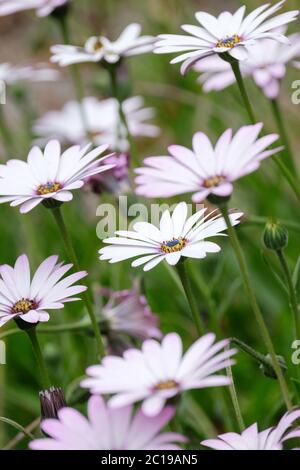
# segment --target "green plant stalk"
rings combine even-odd
[[[288,410],[292,410],[292,404],[287,384],[282,371],[268,330],[256,299],[254,291],[252,287],[246,261],[235,230],[231,223],[228,211],[227,205],[221,205],[220,208],[227,226],[230,240],[238,262],[242,277],[246,294],[247,294],[253,313],[258,324],[261,336],[265,344],[267,350],[270,355],[272,362],[280,387],[284,401]]]
[[[268,217],[258,216],[246,216],[245,222],[241,225],[241,228],[246,228],[252,225],[265,226],[267,222],[269,219]],[[296,232],[300,232],[300,225],[299,223],[283,219],[278,219],[278,223],[284,225],[287,229],[292,230]]]
[[[7,125],[3,110],[4,105],[0,104],[0,132],[6,152],[8,156],[11,155],[14,149],[13,138],[8,126]]]
[[[251,123],[256,124],[256,120],[246,89],[242,75],[240,69],[238,60],[227,60],[231,66],[236,79],[241,96],[249,117]],[[298,200],[300,201],[300,190],[299,185],[296,179],[284,163],[280,157],[273,155],[272,158],[279,168],[281,172],[293,190]]]
[[[62,213],[60,207],[55,208],[51,209],[64,242],[67,254],[74,266],[77,271],[81,271],[79,264],[73,245],[64,221]],[[82,295],[85,305],[85,306],[90,318],[95,336],[99,358],[101,359],[105,354],[105,349],[101,334],[100,327],[97,320],[93,307],[92,303],[87,293],[83,291]]]
[[[227,376],[231,379],[231,383],[229,386],[229,390],[234,410],[236,418],[239,428],[240,432],[244,432],[245,426],[240,407],[237,394],[233,375],[231,366],[227,366],[229,367],[226,367]],[[226,348],[229,349],[229,347]]]
[[[296,172],[296,169],[292,151],[288,136],[285,125],[282,115],[278,100],[274,99],[269,102],[271,102],[271,106],[275,120],[276,120],[277,125],[282,142],[285,148],[283,152],[284,152],[288,161],[289,167],[292,172]]]
[[[13,427],[24,434],[27,437],[32,440],[34,439],[34,436],[28,431],[18,423],[10,419],[4,417],[0,417],[0,421]]]
[[[48,374],[47,368],[42,354],[36,331],[36,327],[34,327],[27,330],[26,331],[27,334],[31,342],[36,358],[40,370],[42,389],[46,390],[50,388],[51,384]]]
[[[290,271],[283,250],[277,250],[276,253],[278,257],[280,263],[285,277],[288,289],[289,295],[289,302],[293,317],[294,332],[295,338],[300,340],[300,321],[298,305],[297,296],[296,291],[294,287]]]
[[[198,335],[201,336],[204,334],[205,328],[202,321],[192,290],[190,282],[185,264],[185,261],[178,263],[176,267],[185,293],[186,298],[190,307],[191,312],[193,316]]]

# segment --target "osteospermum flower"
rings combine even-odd
[[[193,138],[193,150],[177,145],[173,145],[168,148],[170,156],[152,157],[144,159],[146,166],[135,170],[139,175],[135,180],[137,184],[136,193],[148,197],[168,197],[190,192],[194,193],[192,198],[193,202],[201,202],[211,194],[222,197],[227,197],[231,195],[234,181],[258,169],[262,160],[280,151],[282,147],[269,150],[265,150],[280,137],[275,133],[257,139],[264,124],[258,124],[241,127],[233,137],[231,129],[227,129],[222,135],[214,148],[207,136],[201,132],[196,133]]]
[[[59,75],[58,71],[45,66],[44,64],[37,64],[33,66],[14,66],[8,63],[0,64],[0,80],[4,81],[7,84],[12,84],[25,81],[29,82],[50,81],[54,81],[58,79]]]
[[[276,31],[277,28],[296,20],[299,10],[287,12],[271,18],[269,18],[281,8],[285,0],[283,0],[270,7],[270,4],[266,4],[259,7],[245,17],[246,6],[242,6],[233,14],[227,11],[222,12],[217,18],[205,12],[199,11],[194,15],[201,26],[187,25],[183,25],[182,29],[189,34],[189,36],[164,34],[159,36],[159,40],[155,46],[154,52],[160,54],[182,52],[179,56],[172,60],[171,63],[183,62],[181,70],[183,74],[196,62],[201,59],[210,55],[227,53],[234,58],[241,61],[247,57],[245,46],[249,46],[254,44],[262,39],[269,38],[283,42],[287,42],[286,38]]]
[[[131,349],[124,352],[123,357],[107,356],[100,365],[96,365],[88,368],[87,373],[89,377],[82,382],[82,386],[89,389],[93,393],[117,394],[109,400],[109,405],[113,408],[117,408],[143,400],[142,409],[147,416],[154,416],[161,412],[167,400],[187,390],[226,385],[231,383],[230,378],[215,373],[234,363],[231,357],[236,351],[231,349],[221,352],[229,343],[227,339],[214,344],[215,335],[211,333],[204,335],[195,342],[185,354],[183,354],[181,338],[175,332],[165,336],[161,344],[155,340],[146,340],[143,344],[141,350]]]
[[[101,294],[108,298],[108,302],[101,308],[101,313],[107,324],[109,331],[115,333],[122,333],[138,339],[157,338],[161,338],[161,333],[158,327],[158,317],[152,313],[145,296],[141,295],[138,283],[135,282],[131,290],[126,290],[114,292],[109,289],[101,289],[100,294]]]
[[[126,152],[129,148],[127,131],[120,122],[119,115],[119,105],[116,99],[112,98],[100,101],[93,97],[87,97],[83,99],[82,104],[87,122],[85,128],[83,124],[81,112],[78,102],[72,101],[68,102],[60,111],[49,111],[35,123],[33,131],[39,136],[43,138],[58,138],[61,142],[74,143],[81,143],[86,142],[86,127],[90,136],[97,145],[108,143],[111,150]],[[135,137],[156,137],[159,133],[159,128],[145,121],[153,118],[154,114],[153,108],[144,108],[144,101],[142,97],[136,96],[125,100],[122,105],[127,121],[130,134]]]
[[[151,36],[140,36],[141,32],[141,26],[135,22],[127,26],[116,41],[111,41],[107,38],[103,36],[94,36],[89,38],[83,47],[78,47],[71,45],[56,45],[51,47],[52,56],[50,61],[57,63],[61,66],[66,66],[77,63],[88,62],[105,62],[112,64],[119,62],[122,57],[125,57],[137,55],[152,51],[155,38]]]
[[[37,16],[47,16],[52,13],[55,9],[60,7],[70,2],[70,0],[0,0],[0,16],[4,16],[8,15],[25,10],[29,10],[34,9],[37,11]]]
[[[41,427],[44,433],[50,437],[33,440],[29,445],[32,450],[147,450],[181,450],[177,443],[187,441],[182,435],[170,432],[164,433],[160,432],[172,418],[176,409],[172,407],[166,407],[158,416],[152,417],[145,416],[140,409],[134,414],[131,405],[115,410],[109,409],[101,396],[94,396],[89,399],[88,406],[88,419],[76,410],[72,408],[64,408],[58,411],[58,419],[48,419],[42,422]]]
[[[81,285],[73,285],[78,281],[87,276],[87,272],[83,271],[75,273],[64,278],[62,277],[71,269],[72,264],[63,265],[63,263],[57,263],[58,256],[51,256],[42,262],[31,280],[29,262],[26,255],[21,255],[17,260],[14,266],[4,265],[0,265],[0,327],[11,320],[21,320],[30,324],[35,324],[39,322],[46,322],[50,319],[47,310],[58,309],[62,309],[65,302],[75,301],[80,299],[76,297],[79,293],[84,292],[87,288]]]
[[[300,427],[293,429],[291,427],[296,420],[300,418],[300,410],[296,410],[291,412],[286,413],[279,422],[277,426],[259,432],[257,423],[252,425],[242,432],[242,434],[232,433],[226,433],[219,436],[218,439],[204,440],[201,444],[216,450],[283,450],[283,443],[290,439],[296,438],[300,437]]]
[[[205,240],[221,234],[226,228],[226,224],[222,216],[217,215],[212,217],[212,212],[205,217],[206,208],[202,209],[190,217],[187,217],[188,209],[186,203],[182,202],[177,205],[172,214],[167,210],[162,215],[159,228],[152,224],[147,222],[137,222],[134,226],[132,231],[118,231],[114,233],[119,236],[105,239],[104,243],[111,245],[100,249],[100,260],[109,260],[110,263],[114,263],[132,258],[138,258],[131,263],[133,267],[144,265],[144,271],[148,271],[158,265],[161,261],[165,260],[171,265],[176,265],[182,257],[187,257],[199,259],[205,258],[208,253],[214,253],[219,252],[221,248],[215,243]],[[232,225],[238,224],[242,213],[235,213],[230,215]]]
[[[98,158],[100,154],[106,150],[107,146],[100,146],[88,152],[90,145],[83,148],[76,146],[71,147],[61,154],[60,145],[58,141],[52,140],[46,146],[44,152],[37,146],[33,147],[29,153],[27,162],[19,160],[10,160],[4,165],[0,165],[0,203],[10,202],[12,206],[20,206],[20,213],[27,213],[40,203],[54,200],[60,203],[70,201],[73,197],[72,190],[81,188],[84,184],[84,179],[94,174],[100,173],[113,167],[110,165],[98,165],[107,157]]]
[[[286,73],[286,66],[296,58],[300,56],[300,34],[298,33],[288,36],[289,44],[283,44],[267,39],[263,40],[247,49],[248,58],[240,64],[241,72],[244,77],[251,76],[255,82],[263,91],[267,98],[274,99],[278,97],[280,90],[280,84]],[[216,56],[210,56],[196,63],[193,69],[202,73],[198,81],[203,84],[203,88],[206,93],[212,90],[221,90],[229,86],[235,82],[235,76],[229,63]],[[283,27],[282,31],[283,33],[287,30]]]
[[[113,194],[116,196],[127,193],[131,190],[129,178],[129,169],[130,157],[128,153],[116,153],[109,157],[106,161],[107,164],[112,164],[115,166],[111,169],[103,174],[98,174],[90,177],[86,179],[86,183],[95,194],[100,194],[105,191]]]

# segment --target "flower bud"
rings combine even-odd
[[[63,389],[52,386],[50,389],[39,392],[41,411],[41,420],[48,419],[58,419],[58,411],[62,408],[67,407],[65,400]]]
[[[266,363],[261,363],[260,368],[264,375],[269,378],[276,379],[277,379],[277,376],[273,366],[271,358],[269,354],[267,356],[266,354],[267,363],[268,361],[269,365]],[[277,356],[278,361],[281,369],[284,374],[286,373],[287,369],[287,367],[285,359],[281,356]]]
[[[265,245],[268,249],[277,251],[282,250],[287,246],[288,242],[288,232],[286,228],[275,220],[271,220],[267,222],[263,235],[263,241]]]

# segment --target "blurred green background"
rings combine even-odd
[[[237,128],[249,122],[235,85],[219,93],[203,94],[194,71],[182,78],[178,67],[169,65],[170,56],[148,54],[128,60],[130,86],[126,89],[129,95],[144,95],[146,103],[156,109],[155,123],[162,128],[161,137],[137,142],[140,163],[145,156],[164,154],[167,146],[174,143],[190,146],[193,133],[201,129],[214,140],[228,127]],[[128,23],[136,21],[142,24],[144,34],[179,33],[180,24],[195,22],[193,15],[199,9],[215,14],[225,8],[232,11],[245,3],[250,10],[260,5],[261,1],[143,0],[74,0],[71,17],[72,43],[82,44],[88,36],[102,33],[115,38]],[[260,337],[241,284],[238,268],[227,239],[221,239],[222,252],[192,264],[194,292],[208,327],[218,321],[224,337],[236,336],[265,354]],[[275,257],[264,249],[261,242],[263,225],[245,222],[238,230],[247,258],[255,290],[278,353],[291,360],[292,323],[286,294],[263,259],[265,255],[274,268],[279,269]],[[96,235],[96,207],[104,200],[109,201],[110,197],[77,192],[73,202],[63,208],[82,267],[90,272],[90,281],[118,289],[129,288],[134,278],[143,274],[130,268],[130,263],[121,263],[116,266],[98,260],[97,251],[102,244]],[[59,254],[61,259],[66,259],[63,245],[50,214],[42,206],[25,216],[6,205],[0,205],[0,263],[13,263],[21,252],[29,253],[33,268],[50,254]],[[39,411],[37,369],[29,342],[23,333],[5,338],[7,349],[7,365],[0,367],[0,416],[6,416],[26,426],[38,417]],[[259,171],[238,182],[230,205],[245,212],[246,216],[275,217],[300,224],[298,202],[271,160],[266,160]],[[15,155],[9,155],[0,147],[1,161],[16,157],[26,159],[32,138],[28,132],[28,120],[40,116],[49,109],[59,109],[68,100],[74,97],[68,69],[64,69],[62,80],[57,83],[39,83],[26,86],[26,99],[16,104],[15,96],[20,90],[8,90],[8,103],[2,108],[14,134]],[[49,61],[49,46],[62,42],[52,18],[38,19],[32,11],[0,19],[1,61],[21,64]],[[284,409],[276,381],[264,377],[253,360],[240,352],[233,370],[242,412],[247,425],[257,421],[262,428],[271,425]],[[143,287],[153,311],[159,314],[163,332],[178,331],[187,346],[197,337],[185,299],[163,265],[143,276]],[[68,390],[75,379],[83,375],[87,365],[94,361],[94,347],[90,337],[63,335],[40,335],[53,383]],[[227,412],[220,391],[205,390],[188,394],[181,406],[183,432],[191,436],[191,448],[197,448],[199,441],[214,431],[235,430],[235,423]],[[300,78],[300,71],[290,68],[283,84],[280,100],[298,168],[300,163],[299,107],[291,103],[291,82]],[[86,95],[109,96],[109,86],[105,72],[91,64],[81,67]],[[269,104],[251,80],[247,80],[249,93],[258,120],[263,120],[267,131],[277,132]],[[63,312],[56,311],[52,315],[50,324],[73,321],[82,315],[80,302],[66,306]],[[291,269],[295,267],[299,254],[299,228],[290,231],[290,240],[286,253]],[[0,423],[0,448],[16,435],[16,430]],[[285,10],[299,7],[299,1],[287,0]],[[298,21],[290,27],[289,32],[300,30]],[[15,448],[27,448],[25,439]],[[24,238],[30,232],[30,240]]]

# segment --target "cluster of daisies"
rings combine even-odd
[[[179,450],[186,444],[187,438],[181,434],[164,430],[176,413],[176,398],[188,390],[232,386],[232,379],[226,372],[235,362],[233,358],[237,351],[230,347],[230,340],[217,341],[214,333],[205,333],[184,352],[181,338],[175,331],[164,336],[160,330],[157,315],[152,312],[137,283],[129,290],[117,292],[98,287],[93,296],[108,299],[97,314],[97,321],[107,336],[109,353],[98,364],[88,367],[80,386],[90,392],[87,418],[75,409],[64,406],[64,400],[41,422],[41,428],[46,436],[32,441],[29,448],[39,450],[89,449],[156,450]],[[138,96],[120,100],[117,95],[101,101],[94,97],[84,97],[81,102],[71,100],[59,111],[51,110],[33,124],[35,143],[26,160],[12,159],[0,165],[0,203],[9,203],[25,215],[40,204],[51,210],[73,199],[73,191],[89,184],[99,191],[107,190],[119,194],[123,182],[130,191],[129,163],[130,137],[158,137],[160,129],[148,121],[154,117],[153,109],[145,107],[143,98]],[[297,20],[298,10],[277,14],[285,1],[272,5],[262,5],[247,15],[243,6],[233,14],[226,11],[215,17],[205,12],[196,12],[197,25],[182,25],[185,35],[165,34],[157,37],[141,35],[141,26],[133,22],[113,41],[102,35],[88,38],[83,45],[58,44],[51,47],[51,63],[64,67],[88,62],[100,65],[112,75],[128,57],[151,52],[158,54],[180,53],[171,62],[180,64],[183,75],[190,69],[200,73],[199,80],[205,91],[220,90],[236,82],[231,62],[239,60],[242,76],[252,77],[268,98],[276,99],[288,64],[297,65],[296,60],[300,55],[300,34],[286,36],[288,23]],[[147,157],[141,167],[135,169],[135,195],[150,198],[166,198],[189,194],[195,204],[208,200],[228,201],[236,180],[257,170],[265,159],[280,152],[283,148],[272,146],[280,137],[276,134],[262,134],[263,123],[242,126],[235,132],[227,128],[214,144],[204,132],[198,132],[193,136],[190,148],[171,144],[164,155]],[[224,236],[227,224],[219,212],[202,209],[189,215],[187,203],[179,202],[172,211],[164,210],[158,226],[145,221],[136,223],[131,230],[120,230],[106,240],[99,252],[100,260],[116,263],[131,259],[133,268],[143,266],[144,272],[153,269],[162,261],[173,267],[187,258],[201,259],[212,253],[219,253],[221,248],[214,240],[216,236]],[[21,329],[28,330],[50,319],[49,311],[62,309],[65,303],[79,301],[88,287],[77,283],[89,274],[85,271],[69,272],[74,265],[59,262],[57,256],[51,256],[44,260],[32,276],[28,258],[24,253],[16,261],[14,266],[0,265],[0,327],[13,320]],[[203,441],[202,446],[218,450],[282,450],[285,442],[300,437],[299,409],[286,412],[274,427],[260,431],[256,422],[239,434],[229,432]],[[72,4],[71,0],[0,0],[0,17],[24,10],[36,10],[38,16],[52,16],[57,20],[65,19]],[[16,67],[9,64],[1,64],[0,77],[8,83],[59,79],[59,73],[46,65]],[[240,223],[243,213],[239,211],[229,214],[232,227]],[[57,399],[57,390],[49,389],[44,395],[50,403]],[[141,347],[132,347],[141,340]]]

